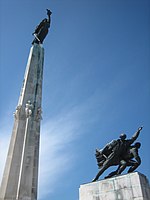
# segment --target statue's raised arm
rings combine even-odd
[[[45,9],[47,10],[48,19],[49,25],[51,21],[50,15],[53,13],[49,10],[49,9]]]
[[[35,38],[34,39],[32,43],[32,44],[36,43],[38,44],[42,44],[45,38],[48,33],[48,29],[50,28],[51,19],[50,15],[51,17],[52,12],[48,9],[47,10],[47,14],[48,18],[43,19],[40,23],[36,28],[33,34]]]
[[[138,137],[140,133],[140,132],[143,128],[143,126],[139,127],[138,129],[134,134],[130,140],[130,144],[132,144]]]

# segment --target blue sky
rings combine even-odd
[[[1,28],[0,37],[0,90],[1,94],[0,111],[0,179],[1,179],[10,138],[13,125],[13,113],[17,105],[31,43],[33,38],[32,33],[39,22],[46,17],[46,8],[50,8],[53,12],[52,17],[52,22],[49,34],[44,42],[45,54],[43,89],[43,118],[41,128],[40,164],[39,187],[39,200],[53,199],[74,200],[78,200],[78,191],[80,184],[90,182],[94,177],[98,171],[94,154],[96,148],[101,148],[108,142],[119,137],[120,133],[125,132],[129,139],[139,126],[145,125],[138,140],[141,141],[142,145],[140,152],[142,163],[138,171],[144,174],[150,179],[150,157],[148,157],[150,136],[150,41],[150,2],[146,0],[67,0],[39,0],[35,1],[31,0],[22,1],[16,0],[12,1],[4,0],[0,0],[0,24]],[[108,174],[109,169],[101,178]]]

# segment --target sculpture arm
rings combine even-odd
[[[139,127],[138,129],[134,134],[130,140],[130,144],[131,144],[137,139],[139,135],[141,130],[142,130],[143,127]]]
[[[50,25],[51,21],[51,17],[49,16],[53,13],[48,9],[47,10],[47,15],[48,17],[47,21]]]
[[[51,22],[51,19],[49,14],[48,17],[47,21],[50,25]]]

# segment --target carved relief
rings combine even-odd
[[[26,117],[28,118],[32,115],[33,105],[29,99],[26,104],[25,111]]]
[[[17,118],[18,120],[19,116],[21,109],[21,105],[18,105],[16,108],[16,110],[13,114],[16,120]]]
[[[37,110],[36,119],[38,121],[42,120],[42,108],[40,106]]]

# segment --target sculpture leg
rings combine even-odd
[[[104,165],[99,171],[97,175],[96,176],[92,181],[93,182],[97,181],[102,173],[109,167],[108,165]]]
[[[119,170],[121,166],[119,165],[117,169],[117,170],[114,171],[109,174],[107,174],[109,175],[105,177],[105,179],[108,178],[110,178],[116,175],[117,175],[117,173]]]
[[[134,172],[133,171],[137,168],[139,168],[137,167],[141,164],[137,163],[133,163],[135,164],[129,168],[128,173]]]
[[[139,161],[137,158],[137,161],[133,160],[129,160],[127,164],[129,165],[127,166],[131,166],[128,171],[128,173],[130,173],[134,171],[141,163],[141,162],[140,158]]]
[[[127,165],[127,162],[123,160],[121,160],[120,163],[120,165],[118,169],[117,168],[117,173],[116,174],[118,175],[122,173],[125,169]]]
[[[103,165],[102,168],[101,168],[96,176],[92,181],[92,182],[97,181],[101,174],[107,169],[111,166],[112,166],[114,162],[114,158],[113,155],[114,155],[113,153],[110,157],[110,159],[106,160]]]
[[[105,177],[105,179],[108,178],[110,178],[116,175],[117,174],[117,170],[115,171],[114,171],[109,174]]]
[[[114,155],[114,152],[113,152],[104,163],[102,167],[99,171],[95,178],[92,180],[92,182],[97,181],[101,174],[107,169],[111,166],[112,166],[116,163],[116,159]]]

